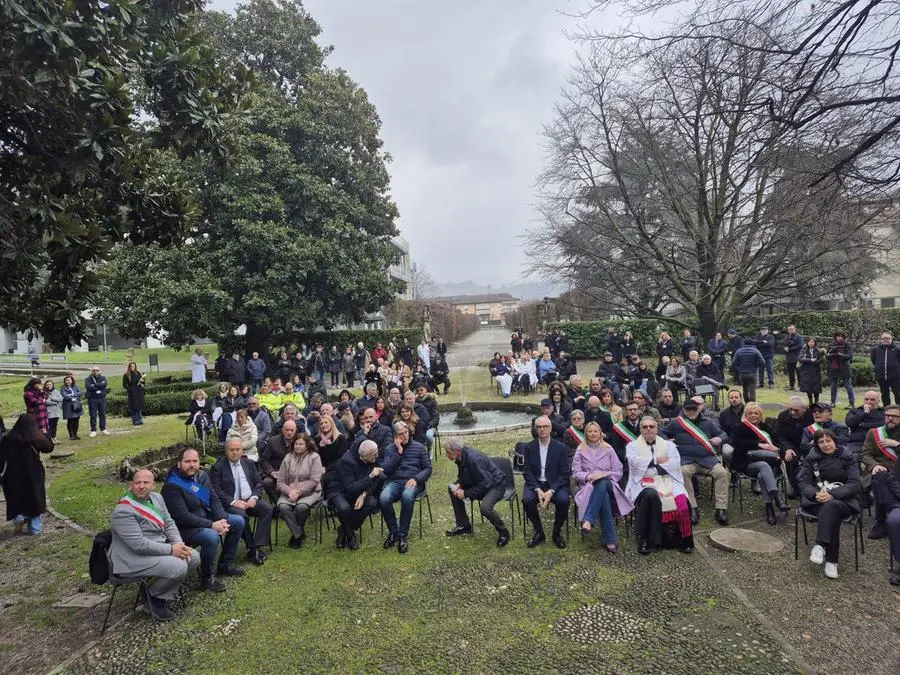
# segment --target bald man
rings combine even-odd
[[[884,408],[880,406],[881,398],[879,392],[870,389],[863,394],[863,405],[847,412],[845,423],[850,431],[849,448],[855,455],[859,456],[869,431],[884,426],[885,422]]]
[[[112,511],[110,527],[112,538],[109,554],[113,574],[117,576],[145,576],[152,577],[142,600],[149,613],[159,620],[167,621],[176,617],[167,605],[167,601],[172,600],[190,569],[196,569],[200,563],[199,553],[184,543],[160,493],[154,491],[155,480],[151,471],[142,468],[134,474],[128,490]]]
[[[549,416],[541,415],[535,419],[533,428],[537,438],[524,446],[524,479],[523,504],[525,512],[534,527],[534,534],[526,545],[530,548],[540,545],[546,540],[539,512],[548,508],[551,502],[555,505],[555,515],[553,529],[553,542],[560,549],[566,548],[566,542],[561,529],[566,520],[569,507],[569,488],[570,470],[568,448],[561,442],[551,437],[551,421]]]

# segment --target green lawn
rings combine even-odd
[[[241,643],[241,672],[356,672],[417,670],[431,672],[530,672],[551,668],[572,672],[583,662],[603,662],[609,671],[636,672],[654,662],[673,673],[689,668],[692,659],[702,658],[719,672],[794,672],[776,645],[763,634],[755,620],[714,576],[705,572],[702,558],[669,552],[642,558],[622,529],[622,553],[615,557],[602,552],[596,539],[580,544],[574,522],[568,551],[558,551],[549,543],[535,550],[525,549],[521,525],[516,523],[515,539],[505,550],[495,548],[495,532],[476,517],[476,536],[450,540],[442,532],[454,524],[445,486],[455,477],[455,466],[441,456],[429,482],[434,525],[424,512],[424,538],[418,538],[418,513],[414,516],[410,552],[404,556],[382,549],[379,516],[363,528],[363,547],[355,553],[335,549],[333,531],[326,531],[324,545],[314,544],[311,523],[307,543],[300,551],[285,548],[286,528],[280,528],[281,542],[263,567],[247,566],[247,577],[228,581],[229,590],[223,597],[191,592],[186,616],[174,624],[111,636],[81,663],[85,673],[113,658],[117,668],[167,673],[176,661],[180,672],[234,672],[234,641]],[[120,458],[149,445],[158,446],[183,439],[183,422],[175,417],[151,418],[142,429],[118,423],[112,436],[87,441],[49,491],[55,507],[92,529],[107,527],[108,515],[124,487],[112,473]],[[616,634],[622,621],[633,621],[640,640],[637,649],[625,648],[630,636],[595,642],[574,640],[570,632],[582,619],[577,611],[613,611],[608,630]],[[524,434],[478,436],[472,443],[489,454],[501,455]],[[754,630],[754,640],[721,650],[719,632],[724,624]],[[665,593],[669,604],[665,609],[645,600]],[[667,579],[682,578],[674,593]],[[500,512],[508,519],[508,504],[499,505]],[[738,669],[734,656],[743,657]]]
[[[178,351],[167,347],[151,349],[145,348],[134,348],[133,360],[138,364],[138,368],[143,371],[148,367],[150,354],[158,355],[160,363],[171,364],[175,363],[184,364],[186,368],[190,368],[190,360],[195,347],[186,347]],[[111,367],[126,363],[129,353],[127,349],[110,350],[106,353],[94,351],[86,352],[68,352],[67,356],[69,363],[86,364],[98,363],[103,366],[107,364]],[[207,345],[199,345],[208,356],[211,364],[218,356],[218,344],[209,344]]]

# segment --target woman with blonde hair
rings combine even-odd
[[[772,438],[773,430],[764,420],[763,410],[756,402],[745,403],[741,422],[731,431],[730,438],[734,450],[731,462],[731,469],[756,479],[760,485],[768,524],[775,525],[776,521],[775,507],[784,514],[789,508],[778,489],[775,471],[781,471],[784,451],[774,444]]]
[[[189,406],[188,415],[185,425],[194,425],[198,435],[202,440],[213,426],[213,410],[209,403],[206,392],[202,389],[197,388],[192,392]]]
[[[572,475],[578,490],[575,496],[579,519],[582,523],[581,528],[582,536],[587,536],[598,521],[601,529],[601,539],[607,552],[614,554],[617,550],[617,534],[614,521],[615,515],[613,506],[616,506],[620,516],[625,515],[633,509],[633,505],[619,486],[619,482],[623,474],[623,466],[611,445],[605,441],[601,428],[596,422],[588,422],[585,426],[585,442],[580,445],[576,451],[572,462]]]

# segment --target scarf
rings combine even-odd
[[[130,507],[139,515],[161,530],[165,529],[164,517],[153,504],[151,500],[139,500],[129,489],[117,504]]]
[[[889,438],[887,427],[885,426],[873,429],[873,438],[878,449],[892,462],[897,462],[897,452],[892,448],[887,447],[883,442]]]
[[[655,489],[661,500],[663,512],[668,512],[675,511],[677,507],[673,493],[673,479],[668,475],[656,474],[658,475],[644,475],[640,480],[642,488],[650,488]],[[639,435],[634,442],[637,447],[639,457],[643,459],[652,458],[655,462],[655,456],[650,447],[643,437]],[[664,442],[661,438],[657,438],[657,442]]]
[[[710,455],[715,456],[715,450],[708,437],[693,421],[680,415],[676,420],[682,428],[702,446]]]
[[[624,440],[626,444],[636,440],[638,436],[633,432],[622,422],[616,422],[613,426],[613,430]]]
[[[772,440],[770,435],[759,427],[745,419],[741,422],[750,429],[757,437],[762,443],[772,444]]]
[[[566,431],[567,436],[571,438],[576,443],[576,447],[586,444],[585,436],[584,431],[578,430],[573,426],[569,426]]]

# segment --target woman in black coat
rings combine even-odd
[[[807,394],[810,406],[818,402],[822,389],[822,380],[821,363],[822,355],[815,338],[810,338],[801,352],[799,357],[798,380],[799,390]]]
[[[132,419],[133,425],[143,425],[143,420],[142,411],[144,406],[145,396],[145,383],[144,376],[138,371],[136,363],[132,362],[128,364],[126,371],[123,375],[122,384],[123,389],[127,392],[128,402],[128,408]]]
[[[637,354],[637,344],[634,340],[632,333],[630,331],[626,331],[620,342],[620,346],[622,351],[622,357],[630,363],[631,357]]]
[[[825,563],[825,576],[833,579],[838,577],[837,563],[839,552],[839,538],[842,519],[859,512],[858,494],[861,490],[859,461],[849,450],[839,448],[834,432],[827,429],[818,429],[813,436],[814,447],[807,455],[798,474],[798,485],[802,494],[801,509],[818,516],[818,523],[816,536],[809,560],[815,564]]]
[[[6,519],[15,521],[15,531],[22,534],[26,529],[29,535],[39,535],[42,531],[42,515],[46,509],[45,472],[39,453],[50,453],[53,449],[53,443],[38,427],[36,422],[30,415],[22,414],[12,429],[0,442],[0,480],[6,500]]]
[[[777,521],[775,513],[775,507],[784,514],[789,508],[778,490],[775,471],[781,472],[784,451],[775,445],[772,439],[773,430],[764,420],[762,408],[754,402],[746,403],[741,422],[729,433],[734,450],[731,462],[731,469],[757,479],[765,506],[766,518],[769,525],[775,525]]]

